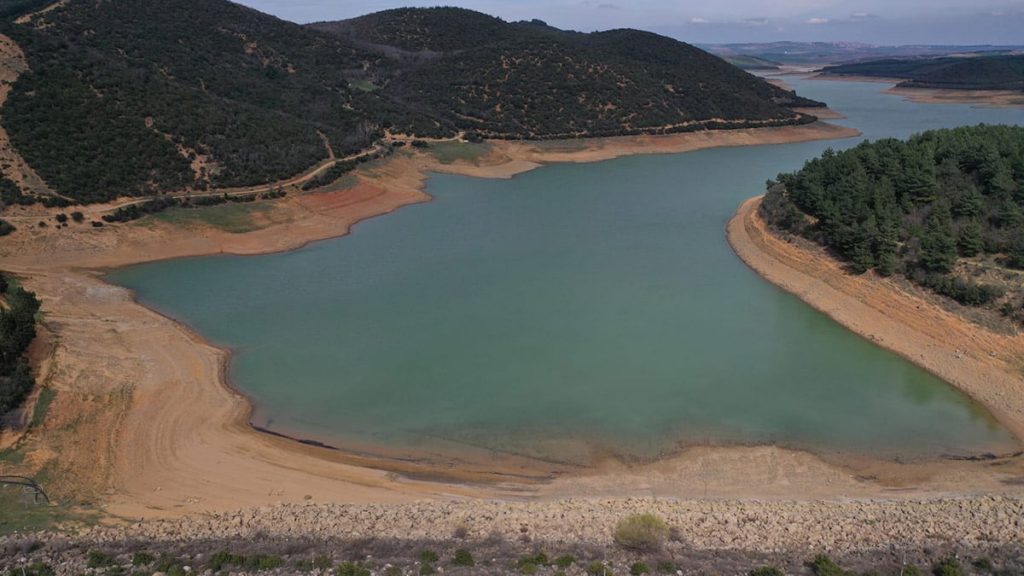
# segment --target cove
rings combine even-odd
[[[714,149],[672,155],[637,156],[593,164],[547,166],[506,181],[439,175],[430,178],[427,190],[435,200],[358,224],[350,236],[319,243],[295,252],[255,257],[204,257],[150,263],[116,270],[107,279],[134,290],[141,302],[182,321],[213,342],[231,348],[230,379],[255,403],[254,425],[339,446],[378,446],[408,453],[455,455],[471,447],[584,464],[605,453],[648,459],[669,454],[683,444],[768,443],[825,451],[905,458],[1007,451],[1016,446],[1011,436],[965,396],[919,368],[853,334],[745,268],[726,243],[724,225],[741,201],[763,191],[765,181],[831,148],[846,148],[861,139]],[[1024,123],[1024,111],[904,102],[875,83],[788,80],[803,95],[826,102],[849,118],[835,122],[861,129],[865,138],[904,137],[927,129],[979,123]]]

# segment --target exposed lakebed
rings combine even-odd
[[[117,270],[107,278],[136,291],[141,301],[188,324],[211,341],[232,348],[230,378],[256,405],[253,423],[272,430],[338,445],[378,446],[401,452],[455,454],[469,446],[559,460],[584,461],[606,452],[650,458],[673,451],[681,443],[776,443],[818,450],[907,457],[1008,450],[1015,445],[1011,436],[961,393],[908,362],[873,345],[756,276],[735,257],[725,240],[724,225],[741,201],[763,190],[766,178],[796,168],[825,149],[853,146],[861,139],[713,149],[672,155],[631,157],[599,163],[551,165],[506,181],[439,175],[430,179],[427,190],[436,200],[359,224],[350,236],[316,244],[295,252],[254,257],[202,257],[151,263]],[[1024,111],[907,103],[875,83],[788,80],[803,95],[828,102],[867,138],[904,137],[926,129],[977,123],[1024,123]]]

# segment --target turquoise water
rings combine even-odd
[[[233,348],[229,377],[256,402],[255,425],[336,445],[376,445],[403,451],[455,452],[469,446],[576,462],[606,452],[651,458],[690,443],[775,443],[813,449],[900,457],[1007,450],[1012,438],[964,396],[927,373],[856,336],[754,274],[738,260],[725,241],[724,226],[741,201],[763,191],[765,180],[797,167],[826,148],[856,145],[857,140],[716,149],[673,155],[631,157],[589,165],[551,165],[506,181],[439,175],[429,180],[428,191],[436,200],[359,224],[349,237],[319,243],[292,253],[253,257],[206,257],[152,263],[114,271],[108,279],[135,290],[142,301],[183,321],[214,342]],[[868,138],[903,137],[925,129],[979,123],[1024,123],[1024,112],[953,105],[918,105],[881,93],[883,84],[793,81],[800,93],[829,103]]]

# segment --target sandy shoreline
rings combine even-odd
[[[854,136],[856,130],[820,123],[809,126],[607,139],[594,142],[543,143],[499,142],[475,162],[441,163],[427,154],[401,154],[367,168],[353,187],[334,192],[290,196],[274,203],[264,228],[236,234],[203,225],[183,234],[181,227],[151,220],[101,229],[29,230],[0,245],[0,267],[21,274],[44,301],[45,325],[56,339],[46,385],[59,392],[45,423],[23,441],[31,471],[43,469],[65,498],[101,504],[109,513],[129,518],[175,516],[289,502],[345,502],[404,503],[422,499],[599,497],[644,494],[678,497],[824,498],[902,494],[909,485],[916,494],[955,493],[964,487],[993,492],[1014,492],[1006,480],[1020,474],[1018,461],[1000,461],[985,469],[973,463],[945,462],[909,467],[874,461],[832,463],[817,455],[774,447],[708,447],[686,449],[677,457],[643,466],[611,461],[583,472],[540,466],[534,461],[488,454],[488,464],[448,461],[445,470],[412,462],[323,449],[255,431],[248,425],[251,403],[229,387],[223,375],[228,355],[178,323],[136,303],[131,292],[102,282],[100,269],[166,258],[214,254],[256,254],[295,249],[311,242],[344,235],[359,221],[429,199],[422,187],[432,171],[503,179],[550,162],[591,162],[637,153],[671,153],[710,147],[778,143]]]
[[[987,330],[902,289],[889,280],[872,274],[856,276],[846,273],[840,264],[823,252],[806,249],[772,234],[758,214],[761,196],[745,201],[727,227],[729,242],[739,257],[765,279],[793,294],[854,332],[926,369],[962,391],[990,411],[1020,441],[1024,435],[1024,334],[1004,335]]]

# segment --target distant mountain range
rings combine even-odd
[[[967,54],[986,53],[991,55],[1019,53],[1024,52],[1024,45],[1008,46],[978,45],[965,46],[945,45],[918,45],[884,46],[844,42],[783,42],[765,43],[709,44],[700,45],[703,49],[720,56],[741,67],[749,69],[762,69],[772,66],[822,67],[826,65],[892,58],[935,57]]]
[[[691,45],[643,31],[623,30],[586,34],[559,30],[538,21],[509,23],[481,13],[452,8],[388,10],[347,21],[300,26],[224,0],[9,0],[0,7],[0,30],[23,49],[30,69],[14,85],[0,115],[13,145],[54,191],[78,201],[102,201],[121,195],[146,195],[181,189],[253,185],[289,178],[333,154],[340,157],[368,148],[390,133],[422,137],[546,139],[785,125],[815,120],[790,108],[821,105],[771,85]]]
[[[1024,55],[1001,55],[979,54],[969,56],[928,58],[887,59],[826,67],[820,72],[824,75],[841,76],[848,75],[906,79],[899,86],[919,88],[1004,90],[1024,90]]]

